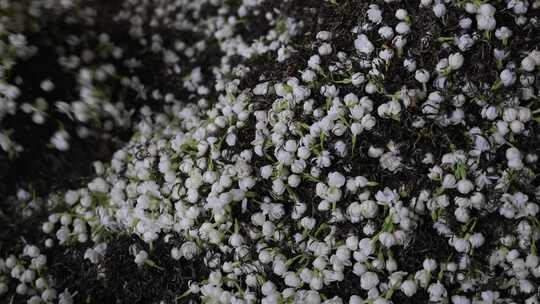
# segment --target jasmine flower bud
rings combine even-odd
[[[344,246],[340,246],[336,251],[336,258],[340,261],[345,263],[346,262],[350,260],[350,256],[351,256],[350,250],[346,247]]]
[[[314,81],[316,79],[316,75],[315,72],[309,69],[308,69],[303,72],[302,73],[301,77],[303,81],[308,82],[308,83]]]
[[[351,76],[351,81],[352,85],[357,86],[365,82],[365,77],[362,73],[358,73],[358,72]],[[356,46],[356,39],[355,41],[355,48]]]
[[[367,271],[369,272],[367,272],[361,275],[361,288],[364,290],[371,290],[371,289],[376,287],[379,283],[379,279],[376,273]]]
[[[485,30],[490,31],[496,28],[496,21],[494,17],[494,15],[496,11],[495,7],[488,3],[486,3],[481,5],[478,11],[476,16],[477,22],[477,26],[479,30]]]
[[[331,54],[332,52],[332,48],[331,44],[327,43],[323,43],[320,47],[319,45],[318,51],[321,56],[325,56]]]
[[[470,217],[468,209],[463,207],[458,207],[454,212],[454,214],[456,218],[456,220],[462,223],[465,223],[469,221]]]
[[[368,131],[372,130],[376,123],[376,119],[372,115],[368,114],[361,118],[361,124],[364,129]]]
[[[462,54],[460,53],[452,53],[448,58],[448,60],[450,69],[455,70],[461,68],[464,62],[464,58]]]
[[[44,301],[51,301],[57,298],[57,294],[56,290],[51,288],[48,288],[42,292],[41,297],[43,300]]]
[[[516,79],[516,74],[510,70],[509,69],[505,69],[500,73],[500,77],[501,81],[504,86],[510,86],[515,83]]]
[[[297,156],[303,160],[308,159],[311,154],[311,153],[310,149],[304,146],[302,146],[298,148],[297,152]],[[303,172],[303,169],[302,170]]]
[[[343,186],[345,184],[345,180],[346,181],[344,176],[338,172],[333,172],[328,175],[328,183],[330,187],[335,187],[339,188]]]
[[[416,70],[416,61],[412,58],[406,58],[403,63],[403,65],[407,70],[408,72],[412,72]]]
[[[234,247],[239,247],[241,246],[243,242],[243,238],[240,234],[236,233],[234,234],[232,234],[229,239],[229,244]]]
[[[439,282],[430,285],[428,288],[429,297],[430,301],[438,302],[442,300],[447,297],[447,292],[444,286]]]
[[[379,57],[384,60],[386,61],[390,61],[393,58],[394,54],[392,50],[390,49],[384,49],[379,52]]]
[[[437,262],[433,259],[425,259],[423,262],[423,267],[426,271],[433,272],[437,267]]]
[[[259,253],[258,258],[261,263],[266,264],[270,263],[272,261],[272,257],[271,253],[267,250],[261,250]]]
[[[420,6],[423,7],[427,7],[431,5],[432,4],[432,0],[421,0],[420,2]]]
[[[522,156],[521,152],[517,149],[513,147],[507,149],[505,154],[508,161],[508,165],[510,169],[520,170],[523,166],[522,160]]]
[[[462,194],[467,194],[472,191],[474,190],[474,186],[472,182],[470,180],[466,179],[462,179],[457,182],[457,190]]]
[[[471,19],[467,17],[465,18],[460,19],[459,24],[459,26],[463,29],[469,29],[471,27],[472,23],[472,19]]]
[[[405,20],[408,16],[408,12],[404,9],[397,9],[395,13],[395,17],[399,20]]]
[[[472,303],[470,301],[467,297],[458,295],[453,295],[451,298],[452,303],[455,304],[468,304]]]
[[[262,226],[262,232],[264,236],[268,237],[274,234],[275,229],[275,225],[271,222],[266,220]]]
[[[39,256],[40,252],[39,248],[38,247],[33,245],[28,245],[30,246],[25,246],[24,250],[23,248],[23,253],[28,256],[32,258]]]
[[[351,235],[353,236],[349,236],[346,240],[346,244],[347,248],[353,251],[357,249],[358,247],[359,241],[357,236]]]
[[[510,123],[510,129],[513,133],[518,134],[519,134],[525,129],[525,125],[520,121],[516,120]]]
[[[313,262],[313,267],[314,267],[319,270],[322,270],[326,268],[327,264],[326,260],[321,256],[318,256]]]
[[[272,191],[278,195],[282,195],[285,192],[286,188],[285,184],[281,179],[277,179],[273,181],[272,186]]]
[[[521,62],[521,68],[526,71],[529,72],[531,72],[535,70],[536,63],[534,59],[532,57],[528,56],[526,56]]]
[[[273,169],[272,165],[267,165],[263,167],[260,170],[261,177],[264,179],[268,179],[272,174],[273,173]]]
[[[520,107],[518,110],[518,118],[520,121],[525,123],[526,122],[530,121],[532,118],[532,113],[530,109],[526,107]]]
[[[261,287],[261,292],[265,295],[269,295],[274,292],[276,288],[274,284],[270,281],[266,281]]]
[[[396,243],[395,237],[391,233],[387,232],[382,232],[379,236],[379,238],[378,238],[381,244],[387,248],[389,248],[395,245]]]
[[[374,51],[374,47],[373,45],[365,34],[360,34],[356,40],[354,41],[354,45],[356,49],[360,52],[368,55],[372,53]]]
[[[345,96],[343,99],[345,103],[348,107],[352,107],[354,105],[358,104],[359,99],[358,98],[354,93],[350,93],[346,95]]]
[[[293,188],[295,188],[299,186],[301,182],[301,179],[298,175],[294,174],[293,174],[288,177],[288,184]]]
[[[456,179],[454,175],[450,174],[446,174],[443,179],[442,183],[442,187],[446,189],[452,189],[456,187]]]
[[[464,253],[469,252],[469,251],[471,247],[470,243],[468,240],[460,238],[454,238],[453,241],[453,246],[457,252]]]
[[[510,38],[512,36],[512,32],[508,27],[504,26],[502,26],[495,31],[495,35],[498,39],[503,41],[503,42]]]
[[[360,205],[360,212],[363,217],[368,219],[377,217],[376,216],[378,211],[378,206],[375,202],[370,200],[365,200],[367,201],[363,201]]]
[[[528,268],[532,269],[536,267],[540,262],[539,257],[535,255],[531,254],[529,254],[526,258],[525,264]]]
[[[412,296],[417,292],[417,288],[416,283],[412,280],[406,280],[401,284],[400,289],[407,297],[411,297]]]
[[[423,84],[428,82],[430,77],[428,71],[424,69],[419,69],[421,70],[417,70],[415,74],[415,79],[421,83]]]
[[[433,6],[433,11],[436,17],[441,18],[445,16],[446,14],[446,7],[443,3],[439,3]]]
[[[484,244],[485,240],[484,236],[480,233],[474,233],[469,237],[469,241],[471,244],[472,248],[476,248],[480,247]]]
[[[308,268],[304,268],[300,271],[299,275],[300,279],[304,282],[306,283],[310,283],[314,275],[313,271]]]
[[[528,57],[532,58],[535,62],[536,65],[540,65],[540,50],[532,50],[528,55]]]
[[[534,285],[528,280],[527,279],[523,279],[519,281],[519,287],[521,292],[528,294],[534,292],[536,289]]]
[[[55,132],[51,139],[51,143],[57,150],[62,151],[67,151],[69,148],[69,135],[65,130],[61,130]]]
[[[136,254],[136,255],[134,260],[136,264],[140,267],[141,266],[148,260],[148,254],[146,251],[142,250]]]
[[[411,28],[407,22],[402,21],[396,25],[396,32],[401,35],[403,35],[408,34],[411,30]]]
[[[284,281],[284,282],[287,286],[292,287],[299,287],[301,283],[301,281],[297,274],[293,272],[288,272],[285,274]]]
[[[367,16],[369,20],[370,21],[377,24],[381,22],[382,22],[382,12],[379,8],[379,6],[375,4],[371,4],[369,7],[369,9],[367,11]]]
[[[378,33],[381,38],[388,40],[392,39],[394,37],[394,33],[392,28],[388,26],[384,26],[380,28],[379,27]]]
[[[320,70],[321,69],[320,64],[321,64],[321,60],[319,56],[320,55],[312,55],[308,61],[308,66],[312,69],[316,70]]]
[[[328,31],[321,31],[317,33],[316,38],[316,39],[326,41],[326,40],[330,40],[332,37],[332,33]]]
[[[177,247],[173,247],[171,250],[171,257],[175,260],[179,260],[181,257],[181,252]]]
[[[314,290],[318,290],[322,289],[323,285],[324,285],[323,278],[319,276],[314,276],[310,283],[309,284],[310,288]]]
[[[27,293],[28,289],[28,288],[25,283],[21,283],[17,285],[16,289],[16,293],[20,295],[25,295]]]
[[[360,296],[356,295],[351,295],[351,298],[350,296],[348,304],[360,304],[364,303],[364,301]]]

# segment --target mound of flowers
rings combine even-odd
[[[457,303],[539,303],[540,266],[536,244],[540,237],[539,209],[540,90],[540,2],[522,0],[496,1],[287,1],[281,2],[245,0],[241,3],[219,6],[219,1],[189,1],[201,40],[177,48],[194,53],[214,64],[205,77],[197,65],[182,85],[190,92],[182,99],[171,98],[155,109],[145,105],[134,125],[132,138],[114,153],[110,162],[95,162],[95,177],[79,188],[50,195],[44,200],[47,216],[35,241],[20,245],[0,259],[0,298],[35,303],[78,303],[115,298],[119,303]],[[131,31],[143,30],[139,8],[147,1],[130,1],[117,16],[131,20]],[[149,26],[184,6],[156,0]],[[57,265],[68,262],[86,270],[81,280],[66,280],[67,271]],[[170,27],[180,35],[185,16],[175,16]],[[18,199],[21,205],[35,199],[21,189]],[[115,294],[104,294],[102,289],[111,289]],[[215,49],[204,47],[213,42]]]

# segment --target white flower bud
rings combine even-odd
[[[403,22],[400,22],[396,25],[395,30],[398,34],[403,35],[408,34],[410,31],[410,27],[408,23],[401,21]],[[404,39],[405,41],[407,40],[405,39]]]
[[[300,286],[301,282],[300,278],[293,272],[287,272],[284,279],[284,282],[287,286],[292,287],[296,287]]]
[[[295,188],[299,186],[301,182],[301,178],[297,175],[296,174],[292,174],[288,177],[288,181],[287,179],[289,186]]]
[[[454,175],[450,174],[446,174],[443,179],[442,183],[442,187],[446,189],[452,189],[456,187],[456,179]]]
[[[52,288],[48,288],[42,292],[41,297],[43,300],[48,302],[53,300],[57,298],[57,294],[56,290]]]
[[[325,56],[331,54],[332,52],[332,48],[331,44],[327,43],[323,43],[320,47],[319,45],[318,51],[321,56]]]
[[[371,54],[374,50],[375,49],[373,45],[365,34],[360,34],[356,40],[354,42],[355,47],[359,52],[367,54]]]
[[[511,147],[506,150],[505,155],[508,161],[517,159],[521,160],[522,159],[522,155],[520,151],[517,148]]]
[[[355,251],[358,247],[359,241],[357,236],[353,235],[350,235],[346,240],[346,245],[348,249]]]
[[[464,58],[462,54],[460,53],[453,53],[448,57],[448,61],[450,69],[455,70],[461,68],[464,62]]]
[[[429,297],[430,301],[437,302],[441,301],[442,299],[446,297],[447,293],[446,289],[445,288],[441,283],[437,282],[430,285],[428,288]]]
[[[469,251],[471,247],[470,243],[468,240],[460,238],[455,238],[453,242],[453,246],[457,252],[465,253]]]
[[[446,14],[446,7],[443,3],[439,3],[433,6],[433,11],[436,17],[441,18],[445,16]]]
[[[453,304],[469,304],[471,303],[469,299],[467,297],[458,295],[453,295],[451,298]]]
[[[458,207],[454,212],[454,214],[456,218],[456,220],[462,223],[465,223],[469,221],[470,217],[468,209],[463,207]]]
[[[326,41],[326,40],[330,40],[332,37],[332,33],[328,31],[321,31],[316,34],[316,39]]]
[[[382,232],[379,236],[379,238],[378,238],[381,244],[387,248],[389,248],[395,245],[396,244],[396,240],[393,234],[388,232]]]
[[[372,272],[367,272],[361,275],[361,288],[365,290],[369,290],[376,287],[379,283],[379,279],[376,273]]]
[[[427,83],[429,80],[430,76],[428,71],[424,69],[420,69],[415,72],[415,79],[421,83]]]
[[[20,295],[25,295],[27,293],[28,289],[27,285],[23,283],[21,283],[17,285],[16,289],[16,293]]]
[[[395,13],[395,17],[399,20],[405,20],[408,16],[408,12],[404,9],[397,9]]]
[[[437,262],[433,259],[425,259],[423,262],[423,267],[426,271],[433,272],[437,267]]]
[[[375,202],[370,200],[366,200],[360,204],[360,211],[362,216],[369,219],[371,218],[375,218],[377,214],[378,210],[378,206]]]
[[[530,72],[534,71],[536,64],[535,60],[531,57],[530,56],[526,56],[521,62],[521,68],[524,70],[528,72]]]
[[[457,182],[457,190],[462,194],[467,194],[474,190],[474,186],[472,182],[470,180],[466,179],[462,179]]]
[[[146,251],[142,250],[141,249],[136,255],[134,260],[137,265],[140,266],[144,264],[148,259],[148,254]]]
[[[367,16],[369,20],[370,21],[377,24],[378,22],[379,24],[382,20],[382,12],[376,4],[371,4],[373,5],[370,5],[368,10],[367,11]]]
[[[510,86],[515,83],[516,79],[517,79],[516,74],[512,71],[508,69],[505,69],[500,73],[500,77],[501,81],[504,86]]]
[[[472,247],[475,248],[481,247],[484,244],[485,240],[484,236],[480,233],[473,233],[469,238],[469,242],[470,242]]]
[[[345,184],[345,180],[346,181],[344,176],[338,172],[333,172],[328,175],[328,185],[331,187],[335,187],[339,188],[343,186]]]
[[[416,283],[412,280],[405,280],[401,285],[400,289],[407,297],[411,297],[412,296],[417,292],[417,288]]]
[[[524,123],[518,120],[515,120],[511,122],[509,126],[510,126],[510,130],[515,134],[520,134],[525,128],[525,127]]]
[[[351,81],[352,85],[357,86],[365,82],[365,76],[361,73],[356,73],[351,76]],[[356,47],[356,44],[355,45]]]

